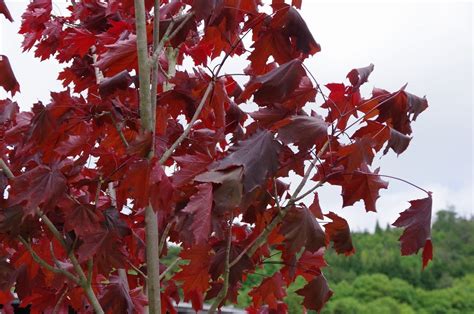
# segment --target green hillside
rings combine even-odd
[[[325,270],[325,274],[335,294],[325,307],[322,313],[377,313],[381,314],[390,313],[474,313],[474,220],[458,217],[452,209],[438,212],[433,228],[432,237],[434,248],[434,261],[422,272],[421,267],[421,256],[400,256],[398,241],[401,231],[397,229],[377,227],[375,233],[353,233],[353,242],[357,251],[355,255],[348,257],[337,255],[330,249],[325,256],[329,265]],[[251,275],[240,291],[239,300],[243,308],[251,302],[247,295],[251,287],[262,280],[262,275],[273,273],[279,267],[274,264],[268,264],[259,275]],[[289,288],[286,300],[289,306],[290,313],[302,313],[299,303],[300,297],[293,292],[304,286],[304,279],[298,278],[297,282]]]

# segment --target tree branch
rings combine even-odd
[[[243,256],[246,255],[250,257],[265,243],[267,237],[278,224],[282,222],[284,218],[294,204],[299,200],[298,195],[308,180],[312,170],[315,165],[317,160],[325,153],[329,146],[329,140],[323,146],[315,158],[311,163],[305,173],[303,178],[285,207],[282,208],[279,212],[265,228],[244,250],[230,263],[230,267],[231,267],[238,263]],[[320,182],[316,187],[320,187],[324,182]]]
[[[160,275],[160,280],[164,279],[165,275],[172,270],[175,265],[181,260],[181,257],[177,257]]]
[[[13,179],[15,177],[13,173],[12,173],[10,169],[3,159],[0,159],[0,167],[5,175],[8,179]]]
[[[148,52],[146,26],[146,13],[144,0],[134,0],[136,23],[137,44],[138,66],[139,86],[140,106],[140,114],[142,131],[149,131],[153,132],[152,125],[152,117],[150,97],[150,68],[148,64]]]
[[[229,232],[227,238],[226,249],[225,262],[223,276],[224,280],[223,285],[216,298],[207,313],[214,314],[219,306],[226,298],[229,286],[229,278],[231,265],[230,264],[230,253],[232,241],[232,228],[233,216],[232,214],[229,223]]]
[[[18,236],[18,237],[20,241],[29,252],[35,262],[39,264],[42,267],[50,271],[55,273],[64,275],[64,276],[77,284],[80,284],[80,280],[78,278],[68,271],[64,269],[54,267],[47,262],[38,255],[31,246],[22,236]]]
[[[160,242],[159,247],[159,249],[160,255],[166,243],[166,240],[169,232],[173,223],[173,220],[166,225],[164,232],[163,230],[163,233]]]
[[[37,207],[36,213],[45,224],[53,235],[60,243],[68,254],[72,264],[76,272],[79,277],[79,282],[78,282],[85,291],[88,298],[94,310],[97,314],[103,314],[104,312],[91,286],[87,281],[87,278],[78,261],[74,254],[73,250],[69,250],[68,246],[63,237],[59,231],[49,218]],[[0,159],[0,167],[9,179],[13,179],[15,177],[9,168],[3,160],[4,159]]]
[[[174,151],[181,143],[187,136],[190,132],[195,122],[198,118],[206,102],[206,101],[214,87],[214,81],[213,81],[209,83],[209,84],[199,104],[197,109],[188,125],[184,131],[180,136],[162,156],[159,160],[160,164],[164,164],[173,153]]]

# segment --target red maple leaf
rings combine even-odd
[[[3,14],[5,18],[12,22],[14,21],[12,16],[11,15],[7,6],[6,5],[4,0],[0,0],[0,14]]]
[[[46,210],[50,210],[52,206],[64,193],[67,189],[66,183],[66,179],[59,169],[55,168],[52,169],[44,165],[40,165],[26,172],[19,176],[12,179],[9,202],[13,205],[25,203],[25,215],[34,215],[39,205],[43,205]]]
[[[417,253],[423,247],[423,268],[427,266],[429,260],[432,260],[431,226],[432,200],[431,193],[427,198],[414,200],[410,201],[411,206],[406,210],[400,214],[399,218],[393,223],[393,226],[406,228],[400,238],[402,255],[408,255]]]
[[[240,141],[239,144],[230,149],[231,153],[221,160],[210,166],[211,171],[218,171],[233,167],[239,166],[243,166],[243,184],[244,192],[247,193],[262,185],[266,180],[269,177],[277,171],[278,163],[278,156],[281,145],[274,138],[273,134],[266,130],[260,130],[245,140]],[[199,175],[198,179],[203,177],[206,173]],[[226,175],[223,171],[222,176]]]
[[[308,309],[313,310],[320,312],[325,304],[330,298],[333,294],[333,291],[329,288],[325,277],[321,273],[321,275],[317,277],[311,281],[303,288],[296,291],[296,293],[304,297],[303,301],[303,305]]]
[[[199,244],[207,242],[211,229],[211,211],[213,202],[212,189],[212,184],[205,183],[197,186],[198,192],[191,197],[187,205],[182,211],[193,215],[193,222],[191,226],[195,241],[195,242]]]
[[[116,230],[110,230],[106,228],[102,228],[99,232],[91,233],[83,236],[83,242],[78,249],[79,262],[84,262],[93,256],[94,262],[101,274],[108,274],[114,268],[122,268],[126,265],[127,255],[121,239]]]
[[[368,81],[368,78],[371,73],[374,69],[374,65],[370,64],[369,66],[362,68],[352,69],[347,75],[347,77],[351,83],[354,88],[357,89],[363,84]]]
[[[340,164],[344,165],[344,168],[347,173],[351,173],[355,170],[361,168],[363,164],[370,165],[372,162],[374,157],[373,146],[373,142],[371,138],[367,137],[363,137],[363,138],[355,140],[352,144],[341,146],[336,154],[339,156],[339,160]]]
[[[366,121],[367,125],[358,129],[351,137],[353,139],[362,139],[364,138],[369,139],[370,137],[370,141],[373,145],[373,148],[378,152],[391,137],[391,129],[387,126],[381,123],[374,121],[370,120]]]
[[[326,236],[326,243],[328,244],[333,241],[333,246],[335,250],[338,254],[343,253],[347,256],[349,256],[355,253],[355,249],[352,244],[352,240],[348,223],[345,219],[332,212],[330,212],[324,216],[331,218],[332,222],[324,224]]]
[[[278,301],[282,299],[287,295],[284,289],[285,285],[282,274],[280,272],[276,272],[274,275],[268,278],[264,279],[260,285],[249,292],[249,296],[252,297],[254,307],[258,307],[264,304],[268,305],[270,309],[278,309]]]
[[[255,24],[255,19],[261,19],[264,21],[262,26],[258,25],[253,27],[254,31],[254,39],[253,50],[248,59],[252,62],[250,71],[254,74],[262,74],[267,61],[271,55],[280,65],[300,56],[306,56],[315,54],[321,50],[320,46],[314,39],[306,24],[298,12],[293,7],[283,4],[279,4],[276,12],[271,19],[266,19],[262,16],[258,16],[248,22]]]
[[[379,169],[376,169],[372,174],[366,164],[362,164],[359,170],[354,171],[350,179],[346,179],[342,185],[343,207],[352,205],[359,200],[364,200],[366,211],[372,211],[376,212],[375,202],[379,197],[379,189],[387,189],[388,185],[388,182],[382,180],[378,175]]]
[[[182,286],[185,296],[195,291],[199,293],[204,293],[209,287],[209,282],[210,278],[209,269],[211,257],[212,257],[210,248],[208,244],[199,244],[201,245],[196,245],[189,249],[185,249],[180,253],[180,257],[185,260],[189,260],[189,264],[181,266],[181,270],[172,279],[183,282]]]
[[[294,206],[284,218],[280,231],[285,237],[285,244],[289,254],[293,254],[299,251],[304,246],[309,252],[315,252],[322,247],[325,247],[325,235],[318,222],[309,209],[304,206]]]
[[[108,76],[112,76],[119,73],[125,69],[129,71],[137,69],[138,65],[137,61],[136,42],[136,36],[132,34],[126,39],[118,40],[117,42],[111,45],[107,45],[108,51],[101,55],[95,65]]]
[[[195,155],[187,155],[177,156],[173,157],[180,167],[179,171],[173,174],[172,181],[175,186],[181,186],[191,181],[200,173],[205,171],[207,167],[213,160],[210,156],[203,154],[199,153]]]
[[[107,313],[125,313],[129,314],[136,313],[142,313],[147,303],[145,296],[142,292],[140,287],[129,292],[128,282],[125,282],[122,277],[113,275],[109,277],[109,282],[105,286],[99,297],[99,301]]]
[[[300,275],[304,277],[308,281],[314,280],[314,277],[321,275],[321,268],[326,267],[327,264],[324,258],[325,248],[320,248],[319,250],[313,253],[308,251],[304,251],[300,258],[297,261],[294,255],[290,261],[284,264],[286,265],[280,270],[284,277],[288,285],[294,281],[296,277]]]
[[[306,73],[300,60],[292,60],[274,69],[263,75],[252,78],[246,85],[245,89],[240,96],[239,99],[243,101],[249,98],[253,94],[255,102],[261,105],[276,103],[280,103],[290,98],[299,85]]]
[[[314,199],[312,203],[309,207],[309,210],[313,213],[316,218],[320,219],[324,219],[324,218],[321,207],[320,206],[319,200],[319,196],[317,192],[314,195]]]
[[[8,58],[4,55],[0,55],[0,86],[1,86],[7,91],[14,95],[17,93],[15,92],[20,92],[20,88],[19,84],[16,79],[12,69]]]
[[[278,138],[285,144],[295,143],[297,145],[302,149],[306,149],[312,147],[317,141],[326,140],[327,134],[328,123],[324,122],[319,116],[304,116],[300,115],[298,116],[291,116],[275,124],[273,128],[278,130]]]
[[[407,148],[412,138],[399,132],[392,128],[390,128],[390,138],[385,148],[383,153],[385,154],[387,153],[389,149],[391,149],[399,155],[400,154],[404,152]]]

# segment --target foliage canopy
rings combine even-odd
[[[32,303],[34,312],[64,311],[68,306],[76,310],[102,313],[163,312],[176,313],[173,302],[191,301],[195,310],[202,309],[204,300],[212,302],[210,313],[227,302],[236,302],[238,290],[244,278],[257,269],[270,254],[270,249],[278,250],[285,267],[250,292],[253,301],[249,312],[284,311],[285,288],[301,275],[308,283],[296,292],[303,297],[302,306],[319,312],[332,293],[322,272],[325,248],[332,244],[338,253],[349,255],[355,253],[346,219],[320,208],[316,189],[324,184],[341,186],[344,207],[363,200],[367,211],[375,211],[380,189],[389,188],[378,169],[370,169],[376,153],[403,153],[411,140],[412,123],[428,106],[427,101],[406,91],[404,87],[394,93],[376,87],[368,98],[361,95],[360,86],[367,82],[374,65],[350,70],[347,83],[326,84],[327,96],[303,61],[322,50],[298,12],[302,1],[293,0],[291,5],[273,0],[270,13],[263,13],[259,0],[107,1],[92,0],[72,1],[65,16],[52,15],[52,0],[32,0],[22,17],[23,50],[32,50],[39,59],[55,58],[65,66],[57,78],[63,82],[64,92],[52,93],[50,103],[34,103],[31,110],[22,112],[12,98],[0,100],[1,165],[0,254],[0,301],[7,306],[13,296],[12,287],[23,305]],[[432,258],[431,233],[431,193],[421,189],[427,197],[413,201],[394,224],[405,229],[400,239],[403,256],[423,250],[423,268]],[[21,90],[7,55],[0,58],[0,85],[13,96]],[[236,76],[226,72],[226,59],[241,55],[249,61],[244,73],[248,78],[242,88]],[[178,258],[189,262],[177,269],[158,261],[167,255],[169,242],[178,243],[183,249]],[[196,65],[191,72],[180,67],[187,55]],[[256,111],[244,113],[240,104],[254,102]],[[0,0],[0,13],[12,20],[4,1]],[[244,45],[242,38],[251,34],[251,45]],[[314,199],[312,205],[302,202],[307,195]],[[316,105],[318,92],[325,101]],[[299,177],[287,185],[289,175]]]

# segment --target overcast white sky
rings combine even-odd
[[[383,1],[371,2],[310,1],[305,0],[301,12],[315,38],[322,47],[322,51],[305,63],[322,83],[343,82],[349,69],[375,64],[375,69],[365,87],[367,97],[374,86],[393,91],[408,83],[407,91],[420,96],[426,95],[430,106],[413,125],[414,137],[407,151],[398,158],[390,153],[376,163],[381,165],[381,173],[398,176],[433,191],[435,211],[453,204],[461,215],[473,215],[473,93],[473,6],[471,2],[427,2],[399,1],[395,3],[387,3]],[[0,53],[8,56],[23,92],[13,98],[25,109],[38,100],[48,101],[50,90],[60,90],[61,86],[56,80],[59,67],[53,62],[40,62],[32,57],[32,53],[21,55],[21,37],[15,34],[27,2],[6,0],[7,4],[15,20],[14,25],[0,17]],[[398,213],[408,208],[408,200],[425,197],[422,192],[402,183],[391,180],[389,190],[382,190],[377,206],[379,213],[365,213],[362,201],[351,207],[341,209],[340,189],[324,188],[320,193],[321,205],[325,211],[335,211],[347,219],[353,230],[372,229],[377,219],[383,225],[391,223],[398,217]],[[228,65],[229,72],[234,72],[243,65],[235,62]],[[5,93],[0,90],[0,98],[5,98]],[[59,4],[55,10],[60,13]]]

